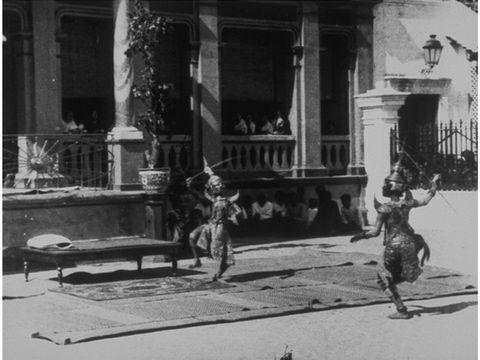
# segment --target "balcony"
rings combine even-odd
[[[329,171],[329,175],[345,175],[349,161],[349,153],[350,139],[348,135],[323,135],[322,138],[322,165],[326,167]]]
[[[249,136],[222,136],[222,157],[223,163],[221,169],[232,172],[248,172],[265,175],[283,173],[288,174],[293,169],[294,161],[295,139],[292,135],[253,135]]]

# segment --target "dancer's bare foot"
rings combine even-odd
[[[202,264],[200,260],[196,260],[194,263],[194,264],[189,265],[189,267],[190,269],[197,268],[202,266]]]
[[[410,314],[405,310],[403,311],[398,311],[395,313],[388,315],[388,318],[393,319],[409,319],[413,316]]]

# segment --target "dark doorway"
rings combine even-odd
[[[405,150],[411,154],[417,153],[421,147],[420,140],[421,142],[420,130],[426,126],[436,124],[439,98],[439,95],[431,95],[415,94],[407,97],[404,105],[399,110],[399,137]]]

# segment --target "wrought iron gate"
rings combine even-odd
[[[476,119],[468,122],[460,122],[455,124],[451,121],[447,124],[425,124],[416,128],[416,139],[412,143],[411,139],[402,138],[397,126],[391,130],[391,160],[392,164],[398,160],[400,153],[404,153],[403,160],[413,188],[429,188],[429,181],[436,172],[442,175],[442,188],[452,190],[477,190],[477,179],[478,149],[477,145],[478,125]]]

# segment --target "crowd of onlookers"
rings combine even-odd
[[[68,134],[94,133],[103,133],[106,131],[100,123],[98,112],[95,110],[93,110],[90,117],[84,120],[80,120],[75,118],[73,111],[68,111],[65,119],[63,119],[63,128],[58,126],[57,130]]]
[[[325,236],[355,232],[361,230],[362,226],[361,216],[357,207],[353,205],[349,193],[341,196],[342,205],[339,209],[336,201],[332,200],[331,194],[324,186],[320,185],[316,187],[316,196],[305,199],[305,190],[302,186],[292,192],[276,191],[272,199],[268,199],[264,193],[259,193],[255,199],[247,195],[240,198],[239,203],[242,214],[239,218],[237,227],[233,227],[233,232],[242,235],[274,235],[278,234],[300,236]]]
[[[289,121],[280,112],[276,112],[274,116],[258,116],[258,114],[251,114],[244,116],[240,113],[236,113],[233,123],[232,133],[236,135],[289,135],[291,132]]]
[[[229,219],[230,224],[229,228],[232,236],[282,236],[309,237],[338,235],[359,232],[362,228],[362,218],[358,208],[353,204],[350,194],[344,194],[340,197],[341,207],[332,198],[331,193],[324,186],[320,185],[315,188],[315,196],[307,199],[305,188],[299,187],[294,191],[276,191],[270,200],[263,192],[259,192],[255,197],[248,195],[241,196],[236,204],[239,210],[237,215]],[[172,224],[178,223],[179,218],[183,217],[181,226],[176,229],[182,233],[173,234],[173,240],[187,242],[188,234],[211,217],[211,204],[207,199],[197,194],[193,201],[196,205],[182,216],[176,216]],[[172,225],[171,230],[175,229]]]

